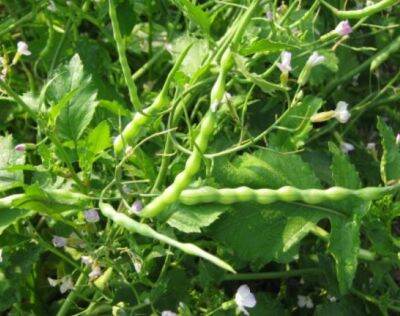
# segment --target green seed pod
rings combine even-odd
[[[114,209],[111,205],[100,201],[99,208],[103,215],[110,219],[118,225],[128,230],[128,231],[137,233],[143,236],[155,239],[172,246],[177,248],[186,253],[190,255],[197,256],[209,261],[214,264],[225,270],[235,273],[235,271],[229,264],[215,256],[207,252],[193,244],[189,243],[182,243],[167,236],[159,233],[146,224],[140,223],[136,221],[124,214],[116,211]]]
[[[136,112],[132,120],[124,129],[121,134],[117,136],[114,142],[114,150],[116,154],[120,154],[125,145],[131,144],[134,139],[143,131],[145,125],[152,120],[154,120],[154,116],[160,112],[169,104],[168,91],[171,85],[173,79],[175,75],[191,47],[193,45],[189,45],[180,55],[168,76],[161,91],[150,106],[141,112]]]
[[[370,68],[371,71],[373,71],[389,58],[389,56],[400,49],[400,36],[399,36],[394,40],[393,40],[391,44],[386,47],[377,54],[375,56],[371,63]]]
[[[230,204],[248,201],[254,201],[263,204],[268,204],[280,201],[287,202],[302,201],[309,204],[316,204],[328,201],[338,201],[350,197],[356,197],[366,201],[378,199],[388,193],[394,192],[400,189],[400,184],[386,187],[368,187],[356,190],[353,190],[341,187],[332,187],[326,190],[320,189],[299,189],[294,187],[286,186],[280,188],[276,190],[268,189],[253,189],[245,187],[217,189],[210,187],[202,187],[198,189],[194,189],[184,190],[179,197],[180,202],[187,205],[192,205],[202,203],[213,203]]]
[[[209,111],[200,123],[200,131],[195,141],[195,145],[192,153],[186,163],[184,170],[176,177],[174,182],[159,196],[152,201],[146,206],[143,209],[140,213],[141,216],[146,217],[154,217],[164,210],[168,205],[178,200],[180,194],[189,184],[192,178],[199,170],[201,162],[201,157],[208,145],[208,141],[214,129],[215,123],[215,113]]]
[[[329,9],[337,16],[341,18],[354,19],[360,19],[364,17],[367,17],[371,15],[381,11],[395,4],[399,0],[383,0],[379,2],[373,4],[369,6],[364,7],[363,9],[355,10],[347,10],[345,11],[339,10],[334,7],[324,0],[321,0],[322,5],[323,4]]]

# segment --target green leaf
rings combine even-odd
[[[90,131],[86,139],[79,148],[78,154],[79,156],[79,163],[82,169],[86,171],[86,172],[90,172],[93,164],[101,153],[106,149],[111,146],[111,141],[109,125],[106,121],[103,121],[94,129]]]
[[[251,316],[268,316],[285,315],[285,311],[282,304],[276,299],[273,298],[269,295],[263,292],[259,292],[255,294],[257,303],[255,307],[247,310]]]
[[[235,55],[235,61],[239,71],[240,72],[249,80],[260,88],[263,92],[272,94],[275,90],[284,91],[290,90],[288,88],[281,85],[269,82],[264,79],[259,75],[255,73],[252,73],[248,71],[245,65],[245,59],[239,55]]]
[[[361,218],[366,212],[369,204],[357,198],[348,198],[342,201],[335,202],[335,208],[341,209],[343,213],[352,213],[350,218],[346,219],[335,217],[331,217],[331,229],[328,250],[334,258],[340,293],[347,293],[351,287],[357,269],[358,261],[358,254],[360,246],[360,232]],[[331,143],[329,143],[330,149],[333,154],[331,170],[333,179],[335,185],[353,189],[357,189],[361,187],[361,183],[357,172],[354,166],[349,161],[347,156],[340,151],[341,150]]]
[[[49,87],[47,92],[48,100],[59,109],[55,112],[59,112],[56,123],[56,131],[62,138],[75,141],[79,139],[83,132],[90,122],[94,114],[97,103],[96,98],[97,93],[95,88],[91,81],[91,77],[85,74],[79,55],[75,54],[68,64],[61,67],[56,73],[55,77]],[[69,101],[67,96],[74,90],[77,90]],[[67,105],[58,106],[59,102],[67,102]]]
[[[100,100],[98,106],[106,109],[112,113],[116,114],[117,116],[121,116],[130,117],[131,115],[130,111],[129,111],[125,108],[119,103],[115,101],[104,100]]]
[[[357,269],[358,261],[358,254],[360,247],[360,237],[359,239],[361,221],[360,216],[355,214],[352,219],[346,221],[335,219],[331,221],[331,230],[328,250],[332,255],[336,264],[336,271],[339,285],[339,289],[342,294],[347,293],[351,289],[353,280]]]
[[[290,44],[283,42],[275,42],[268,39],[262,39],[260,40],[254,41],[254,42],[247,46],[245,46],[240,50],[240,54],[246,56],[253,54],[262,52],[271,53],[280,52],[284,50],[292,50],[298,48],[298,47],[299,46]]]
[[[362,304],[348,296],[341,298],[336,302],[328,302],[317,306],[314,315],[317,316],[362,316],[366,315],[366,311],[364,309]]]
[[[184,59],[180,67],[180,71],[190,78],[194,75],[197,70],[201,67],[204,59],[207,55],[209,51],[208,42],[204,40],[188,36],[189,35],[183,35],[174,41],[172,47],[172,53],[175,61],[184,50],[190,45],[192,45]]]
[[[15,165],[22,165],[25,161],[25,157],[24,153],[19,152],[14,149],[14,147],[11,134],[6,136],[0,136],[0,192],[8,190],[22,185],[24,181],[23,175],[23,171],[8,171],[7,169]]]
[[[170,207],[169,211],[174,213],[169,218],[167,223],[171,226],[183,232],[188,233],[200,233],[202,228],[208,226],[218,219],[220,215],[230,209],[230,207],[226,205],[212,204],[201,205],[197,205],[189,206],[177,203]]]
[[[398,146],[396,143],[396,139],[392,129],[380,118],[378,118],[377,126],[380,133],[383,150],[381,161],[381,178],[386,185],[390,180],[396,180],[400,179],[400,154]]]
[[[15,223],[20,219],[28,216],[32,214],[33,213],[25,210],[13,209],[5,209],[1,210],[0,208],[0,236],[6,228],[11,225]]]
[[[288,109],[282,120],[278,123],[279,130],[271,134],[269,140],[270,145],[274,147],[289,151],[295,150],[304,145],[309,133],[312,129],[312,124],[310,120],[311,116],[318,112],[323,103],[322,99],[312,96],[306,96],[302,101],[302,102]]]
[[[209,232],[212,237],[221,242],[231,249],[236,257],[246,262],[252,262],[261,265],[273,260],[286,261],[294,256],[297,250],[296,246],[302,238],[306,236],[315,224],[322,218],[328,216],[320,208],[300,203],[276,203],[268,205],[259,205],[255,203],[240,203],[232,206],[233,211],[223,214],[210,228]],[[287,185],[295,186],[299,188],[320,188],[319,182],[308,165],[302,161],[299,156],[291,154],[282,154],[268,150],[259,150],[253,155],[246,154],[236,159],[231,163],[224,159],[215,166],[214,177],[219,185],[225,187],[234,187],[244,185],[256,188],[277,188]]]
[[[211,23],[209,19],[208,14],[203,11],[200,7],[192,3],[191,1],[187,0],[173,0],[173,1],[184,13],[188,18],[190,20],[194,23],[198,25],[207,35],[210,31],[210,27]]]
[[[213,171],[213,176],[222,187],[233,187],[246,185],[253,188],[263,188],[267,187],[276,189],[286,185],[289,185],[304,189],[307,188],[319,188],[320,184],[309,165],[304,162],[298,155],[292,154],[284,154],[270,150],[260,150],[251,155],[247,153],[237,158],[232,162],[228,161],[224,158],[215,160],[216,165]]]
[[[254,203],[242,203],[233,206],[233,211],[225,214],[210,227],[210,235],[215,239],[221,242],[233,251],[233,255],[246,262],[256,264],[261,266],[273,260],[286,262],[288,258],[292,258],[296,253],[298,244],[310,231],[317,222],[326,215],[317,208],[300,203],[276,203],[262,206]]]
[[[330,150],[333,154],[331,167],[333,179],[336,185],[352,189],[359,189],[361,186],[361,182],[358,173],[354,167],[349,160],[348,156],[341,152],[339,148],[332,143],[329,143]]]

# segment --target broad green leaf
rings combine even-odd
[[[91,81],[91,77],[85,73],[79,55],[75,54],[68,64],[60,67],[56,73],[54,78],[47,91],[48,100],[54,105],[62,101],[64,97],[73,91],[77,90],[66,105],[60,106],[59,112],[56,123],[56,132],[63,138],[69,140],[77,141],[90,122],[94,114],[97,103],[96,98],[97,93],[95,88]]]
[[[289,258],[293,257],[296,253],[298,244],[310,231],[315,224],[326,215],[317,208],[300,203],[277,203],[266,205],[259,205],[255,203],[241,203],[233,206],[233,211],[223,214],[220,219],[211,226],[209,234],[215,239],[221,242],[227,247],[232,250],[234,256],[245,262],[251,263],[262,266],[272,260],[285,262]]]
[[[213,171],[213,175],[219,184],[223,187],[233,187],[245,185],[254,188],[263,188],[267,187],[276,189],[286,185],[290,185],[300,188],[319,188],[320,184],[309,165],[305,163],[298,155],[292,154],[284,154],[271,150],[260,150],[251,155],[247,153],[237,158],[232,162],[228,161],[224,158],[216,160],[216,165]]]
[[[346,293],[351,289],[357,268],[358,262],[358,254],[360,247],[360,230],[361,220],[360,215],[355,214],[351,220],[341,220],[335,219],[331,220],[331,230],[328,250],[332,255],[336,264],[336,270],[340,291],[342,294]]]
[[[32,214],[33,213],[26,210],[12,209],[0,209],[0,236],[6,228],[11,225],[15,223],[20,219],[28,216]]]
[[[230,209],[230,207],[226,205],[213,204],[197,205],[189,206],[177,203],[170,207],[169,211],[174,213],[169,218],[167,223],[171,226],[177,229],[186,233],[200,233],[202,228],[208,226],[218,219],[220,215]]]
[[[130,117],[132,113],[125,108],[119,103],[115,101],[104,100],[100,100],[98,106],[104,108],[118,116],[121,116]]]
[[[25,161],[25,157],[24,153],[19,152],[14,149],[14,143],[13,145],[12,135],[6,136],[0,136],[0,192],[8,190],[22,185],[24,180],[22,171],[8,171],[7,169],[15,165],[22,165]]]
[[[285,315],[285,311],[283,306],[279,301],[279,300],[273,298],[269,295],[264,292],[259,292],[255,294],[257,303],[255,307],[247,310],[251,316],[268,316]]]
[[[17,247],[7,247],[3,249],[3,260],[0,266],[0,311],[4,311],[10,308],[13,304],[17,303],[22,304],[28,297],[32,293],[27,291],[27,278],[31,277],[33,271],[36,263],[37,263],[43,250],[41,246],[33,242],[28,242]]]
[[[198,25],[206,34],[209,34],[210,30],[210,26],[211,22],[210,21],[207,13],[203,11],[200,7],[194,4],[189,0],[173,0],[173,1],[184,13],[188,18],[190,20],[194,23]]]
[[[357,189],[361,187],[361,182],[358,173],[354,167],[349,160],[348,156],[341,152],[339,148],[332,143],[329,143],[330,150],[333,155],[331,168],[333,179],[336,185],[352,189]]]
[[[390,180],[396,180],[400,179],[400,154],[398,145],[396,143],[396,139],[394,135],[393,130],[379,117],[377,126],[380,133],[383,150],[381,161],[381,178],[386,185]]]
[[[172,53],[175,61],[181,53],[190,45],[192,45],[184,59],[180,67],[180,71],[182,71],[187,77],[192,77],[195,73],[201,66],[204,59],[207,55],[209,51],[208,44],[206,40],[199,39],[186,35],[180,37],[173,42],[172,49]]]
[[[261,39],[252,43],[247,46],[245,46],[240,50],[240,54],[245,56],[253,54],[262,52],[267,53],[271,53],[280,52],[284,50],[292,50],[298,48],[298,46],[283,42],[278,42],[272,41],[268,39]]]
[[[245,59],[239,55],[235,55],[235,61],[238,68],[238,71],[242,73],[246,78],[259,87],[262,91],[266,93],[270,93],[270,94],[277,90],[281,91],[285,91],[289,90],[288,88],[281,85],[269,82],[264,79],[259,75],[255,73],[250,73],[252,72],[248,71],[245,65]]]
[[[316,307],[314,315],[317,316],[362,316],[366,315],[366,311],[364,310],[363,305],[356,300],[350,296],[346,296],[335,302],[327,302]]]
[[[319,110],[323,103],[322,99],[312,96],[307,96],[299,104],[289,108],[278,125],[278,130],[270,135],[270,145],[274,147],[289,151],[291,150],[295,150],[304,145],[304,143],[307,139],[309,133],[312,129],[312,124],[309,118]]]
[[[328,250],[334,258],[336,265],[336,270],[340,292],[345,293],[352,287],[352,283],[357,269],[358,261],[358,254],[360,246],[360,233],[361,217],[367,212],[368,203],[356,198],[348,198],[342,201],[335,202],[335,208],[340,209],[345,213],[352,214],[348,219],[336,217],[331,217],[331,230]],[[346,156],[334,145],[330,143],[330,149],[333,155],[331,168],[333,180],[335,185],[353,189],[357,189],[361,187],[361,183],[357,172]]]
[[[106,121],[102,121],[94,130],[90,131],[85,141],[82,143],[83,145],[79,150],[79,164],[85,171],[90,172],[92,165],[99,155],[106,149],[111,146],[111,141],[109,125]]]
[[[96,155],[101,153],[102,152],[111,145],[110,132],[109,126],[107,122],[106,121],[102,121],[99,125],[88,134],[87,141],[87,147],[89,151]]]
[[[234,255],[246,262],[255,262],[261,265],[273,260],[285,261],[295,254],[296,246],[302,238],[306,236],[315,224],[322,218],[329,216],[319,208],[301,203],[276,203],[268,205],[259,205],[255,203],[240,203],[232,206],[233,211],[223,214],[220,219],[210,226],[209,234],[214,238],[220,241],[233,251]],[[221,187],[234,187],[244,185],[256,188],[277,188],[287,185],[303,188],[320,188],[319,182],[308,165],[302,161],[299,156],[292,154],[283,154],[268,150],[259,150],[252,155],[245,154],[231,162],[223,160],[215,165],[214,178]]]

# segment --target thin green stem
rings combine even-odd
[[[370,5],[358,10],[339,10],[331,5],[326,1],[324,0],[320,0],[323,5],[324,5],[336,15],[337,17],[346,19],[358,19],[368,17],[372,15],[385,9],[395,5],[400,0],[383,0],[377,3]]]
[[[109,15],[111,20],[115,42],[116,42],[119,60],[123,73],[126,84],[128,88],[130,100],[136,111],[138,112],[142,109],[142,105],[138,96],[137,88],[131,73],[126,54],[126,49],[124,40],[122,37],[117,16],[114,0],[109,0]]]
[[[74,287],[68,295],[61,307],[59,311],[57,312],[56,316],[65,316],[70,315],[69,312],[72,307],[72,306],[80,291],[82,286],[87,282],[87,277],[86,272],[82,272],[79,277]]]
[[[299,276],[302,276],[306,274],[321,274],[323,271],[317,268],[306,268],[308,269],[303,269],[283,271],[266,272],[254,273],[246,273],[228,274],[223,276],[223,281],[240,281],[259,280],[263,280],[283,278],[287,278]]]

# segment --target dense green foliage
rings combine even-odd
[[[251,315],[394,315],[400,313],[400,133],[400,85],[400,2],[396,0],[367,1],[237,0],[0,0],[0,312],[9,315],[232,315],[245,312]]]

